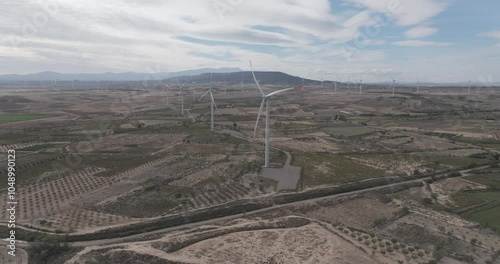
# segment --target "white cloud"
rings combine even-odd
[[[415,27],[405,32],[406,37],[409,38],[415,39],[416,38],[424,38],[435,34],[439,31],[437,28],[421,27]]]
[[[407,40],[403,41],[398,41],[391,43],[398,46],[417,47],[423,47],[428,46],[441,47],[448,46],[452,45],[452,43],[446,42],[424,41],[420,40]]]
[[[430,47],[414,52],[420,55],[433,47],[444,47],[452,43],[412,40],[390,43],[394,40],[404,40],[408,35],[392,35],[386,39],[384,34],[369,34],[376,17],[384,19],[384,14],[393,18],[386,23],[411,28],[408,33],[416,38],[427,36],[433,32],[415,32],[427,26],[436,15],[444,11],[449,0],[344,0],[340,1],[318,0],[265,0],[241,1],[219,0],[213,1],[193,0],[175,1],[153,0],[148,1],[134,0],[62,0],[50,1],[28,0],[0,1],[0,10],[7,10],[0,18],[0,73],[22,73],[49,70],[64,72],[82,72],[125,71],[147,72],[158,67],[158,71],[177,71],[203,67],[212,67],[212,56],[221,58],[217,63],[217,67],[237,67],[248,70],[248,59],[252,59],[258,70],[278,70],[308,78],[320,78],[318,71],[323,70],[336,79],[363,74],[366,81],[378,81],[382,75],[405,71],[409,60],[393,58],[391,45],[415,47]],[[35,33],[26,35],[21,32],[27,20],[33,22],[34,16],[44,15],[43,3],[59,3],[57,12],[41,25],[35,26]],[[443,49],[450,58],[442,62],[442,73],[449,68],[456,70],[449,75],[462,76],[455,73],[458,66],[448,64],[464,52]],[[360,42],[359,47],[348,61],[342,48],[352,42]],[[477,69],[487,72],[498,73],[498,61],[487,64],[477,64]],[[411,65],[424,75],[425,71],[417,68],[431,69],[435,63],[423,64],[419,56]],[[224,3],[226,9],[218,9],[213,3]],[[488,54],[498,54],[498,47],[492,47]],[[488,32],[484,37],[493,37],[498,35]],[[12,44],[16,41],[20,44],[17,49]],[[399,1],[401,6],[390,6]]]
[[[496,31],[486,32],[478,34],[479,37],[490,38],[496,39],[500,39],[500,30],[498,31]]]
[[[448,1],[426,0],[400,0],[396,1],[392,0],[344,0],[358,5],[380,13],[388,13],[395,19],[397,24],[402,26],[417,25],[430,19],[444,11],[448,5]]]
[[[387,43],[387,41],[383,39],[365,39],[367,40],[363,40],[362,43],[363,45],[367,45],[367,46],[369,45],[374,46],[383,45]]]

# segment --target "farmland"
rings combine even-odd
[[[27,114],[0,114],[0,123],[14,122],[25,121],[40,119],[51,117],[47,115]]]
[[[393,98],[376,88],[362,94],[343,91],[336,94],[329,89],[316,87],[306,96],[298,90],[275,98],[271,112],[271,139],[270,166],[280,177],[263,177],[264,151],[263,124],[259,124],[254,138],[254,129],[259,100],[256,90],[241,91],[237,84],[229,85],[227,92],[216,90],[214,95],[220,109],[215,115],[215,131],[209,131],[209,102],[196,99],[209,85],[200,82],[186,95],[184,116],[180,111],[179,90],[171,89],[168,107],[162,87],[142,88],[119,87],[106,92],[80,88],[42,92],[28,89],[18,94],[18,113],[2,115],[6,121],[0,122],[0,160],[5,160],[5,150],[15,149],[21,208],[18,212],[18,224],[32,232],[39,230],[89,238],[100,232],[107,234],[109,228],[117,228],[127,235],[133,227],[144,225],[147,230],[155,230],[156,225],[146,226],[150,222],[177,219],[175,224],[183,226],[202,211],[203,219],[210,219],[212,208],[219,208],[218,217],[235,212],[243,214],[235,219],[187,229],[173,237],[166,231],[139,238],[149,242],[138,244],[124,239],[133,250],[124,249],[115,255],[109,253],[112,249],[94,242],[104,254],[103,261],[116,261],[115,257],[155,258],[144,251],[162,250],[169,260],[202,260],[210,263],[247,258],[257,263],[274,258],[298,262],[325,259],[359,258],[359,263],[419,263],[448,258],[461,259],[460,250],[469,250],[467,255],[479,262],[490,258],[498,246],[494,230],[499,228],[494,220],[498,215],[498,168],[487,166],[498,163],[497,142],[491,133],[500,129],[498,121],[485,123],[483,128],[477,126],[477,120],[496,115],[493,105],[500,97],[474,98],[488,102],[490,112],[471,115],[450,114],[459,98],[448,94],[424,94],[402,93]],[[302,199],[317,198],[323,190],[357,190],[374,186],[381,188],[376,191],[301,203]],[[297,186],[279,189],[288,180],[286,166],[295,166],[299,178]],[[80,261],[94,258],[98,253],[87,248],[65,257]],[[422,246],[415,229],[437,242]],[[449,232],[460,241],[442,249],[440,243],[450,237]],[[296,253],[287,257],[279,254],[278,248],[286,245]],[[243,206],[269,209],[253,216]],[[265,248],[255,245],[245,251],[240,248],[250,241],[259,241]],[[6,218],[6,204],[0,206],[0,217]],[[206,239],[196,244],[190,232]],[[0,199],[6,200],[6,188],[0,187]],[[0,175],[6,175],[6,163],[1,163]],[[173,242],[186,246],[169,250]],[[270,206],[277,201],[284,204],[276,208]],[[379,185],[396,184],[385,190]],[[26,236],[36,240],[41,236],[32,234]],[[476,238],[483,246],[470,244]],[[247,252],[260,252],[258,258]],[[294,201],[298,204],[287,205],[284,201]],[[332,257],[327,258],[324,252],[330,252]],[[263,254],[270,249],[274,255]],[[328,97],[338,97],[333,103]],[[416,180],[406,185],[408,179]]]

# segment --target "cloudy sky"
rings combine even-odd
[[[237,67],[248,71],[248,60],[252,60],[256,70],[275,70],[310,78],[333,80],[362,79],[367,82],[389,80],[391,76],[402,81],[415,82],[419,75],[420,81],[447,82],[492,79],[496,82],[500,77],[500,0],[469,1],[459,0],[180,0],[1,0],[0,5],[0,74],[51,71],[70,73],[122,72],[131,71],[144,73],[178,71],[212,66],[215,59],[217,67]]]

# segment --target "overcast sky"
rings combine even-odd
[[[333,80],[362,79],[367,82],[389,80],[392,76],[401,81],[414,82],[419,75],[420,81],[447,82],[488,79],[498,82],[500,75],[500,0],[471,1],[461,0],[193,0],[43,0],[1,0],[0,5],[0,74],[51,71],[66,73],[124,72],[131,71],[144,73],[178,71],[212,66],[215,59],[217,67],[238,67],[244,70],[249,70],[248,60],[252,60],[256,70],[275,70],[310,78]]]

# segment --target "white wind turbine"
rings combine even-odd
[[[362,94],[362,83],[363,85],[362,75],[359,82],[359,94]]]
[[[200,101],[205,95],[209,94],[210,95],[211,103],[211,131],[215,130],[214,129],[214,107],[219,113],[219,111],[214,100],[213,94],[212,81],[212,72],[210,75],[210,83],[209,90],[202,95],[199,99]]]
[[[180,97],[181,109],[181,115],[184,115],[184,98],[183,89],[184,85],[189,81],[185,81],[181,86],[180,84],[178,80],[179,79],[176,79],[178,86],[180,90],[179,99]]]
[[[194,102],[195,98],[195,91],[194,84],[195,84],[197,83],[193,81],[192,76],[191,74],[190,79],[190,81],[192,85],[191,87],[192,99]]]
[[[167,83],[166,85],[165,83],[164,92],[166,95],[166,104],[168,107],[169,103],[169,94],[168,94],[170,87]]]
[[[471,91],[471,82],[469,79],[468,93],[469,95]]]
[[[394,77],[392,77],[392,95],[394,98],[395,94],[395,87],[396,79],[395,81]]]
[[[244,92],[244,74],[243,72],[242,79],[242,80],[240,84],[241,84],[241,91]]]
[[[259,109],[255,127],[254,132],[254,138],[256,137],[256,133],[258,124],[262,110],[265,103],[266,111],[266,119],[265,142],[265,163],[264,167],[269,167],[269,149],[270,143],[269,139],[270,133],[270,103],[272,96],[284,92],[295,89],[296,88],[289,88],[276,91],[270,93],[266,95],[261,88],[259,83],[257,80],[253,71],[253,66],[250,60],[250,65],[253,78],[263,98]]]
[[[417,73],[417,93],[419,93],[420,85],[419,76]]]
[[[302,82],[301,91],[305,90],[304,89],[304,78],[302,78]]]

